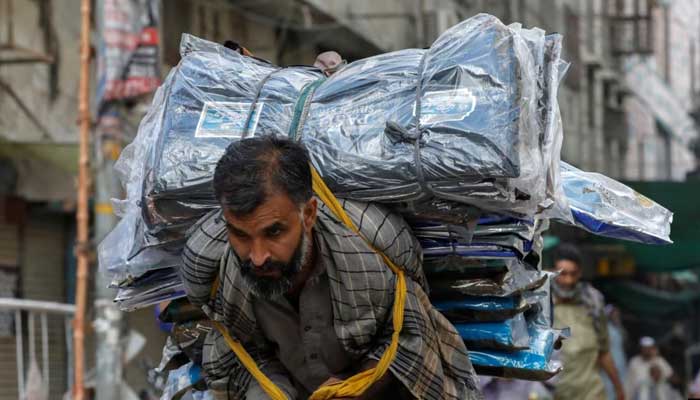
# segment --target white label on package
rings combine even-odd
[[[421,111],[420,124],[434,124],[449,121],[459,121],[469,116],[474,110],[476,106],[476,98],[468,88],[425,92],[421,100]],[[415,105],[414,107],[414,116],[415,114]]]
[[[195,137],[206,138],[215,138],[219,137],[236,138],[240,139],[243,135],[252,103],[238,102],[206,102],[200,116],[198,124],[195,133]],[[248,124],[248,134],[250,135],[255,131],[263,104],[262,102],[258,102],[253,111]]]

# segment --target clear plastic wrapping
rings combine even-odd
[[[558,342],[570,336],[570,329],[552,329],[550,280],[555,274],[547,273],[548,281],[535,291],[529,293],[530,297],[537,300],[537,305],[526,312],[527,329],[529,336],[528,348],[515,351],[509,351],[486,349],[470,349],[470,358],[478,374],[529,380],[548,380],[558,373],[562,367],[561,363],[553,358],[553,354]]]
[[[512,351],[524,349],[528,347],[530,339],[525,319],[523,314],[518,314],[513,317],[504,321],[490,322],[454,323],[454,325],[470,351],[477,349],[492,349],[497,350]]]
[[[451,274],[442,274],[438,276],[428,276],[431,289],[431,297],[442,300],[451,299],[459,299],[463,296],[493,296],[502,297],[513,296],[542,286],[548,278],[546,273],[532,269],[528,266],[521,262],[514,262],[509,265],[507,272],[498,275],[486,277],[462,278],[459,273]]]
[[[482,296],[464,296],[457,300],[436,300],[432,301],[433,306],[444,315],[453,323],[472,322],[481,322],[504,321],[528,310],[531,305],[523,296],[517,295],[508,297]]]
[[[211,176],[220,155],[231,141],[254,135],[290,135],[299,138],[309,149],[314,164],[337,196],[394,203],[432,198],[447,199],[488,209],[532,215],[543,202],[547,192],[547,160],[559,157],[543,140],[545,133],[543,107],[558,109],[544,84],[546,63],[557,64],[559,58],[546,59],[546,41],[542,31],[508,27],[490,15],[479,15],[449,29],[427,50],[408,49],[356,61],[323,82],[321,72],[311,67],[278,67],[186,34],[182,37],[182,59],[160,89],[133,145],[128,147],[117,166],[127,184],[129,198],[118,208],[140,207],[149,234],[157,237],[165,229],[182,234],[185,228],[217,204],[212,197]]]
[[[121,310],[126,311],[131,311],[148,306],[159,303],[166,300],[171,300],[187,296],[179,272],[179,268],[162,268],[155,270],[149,271],[137,279],[124,282],[118,290],[115,301]]]
[[[477,374],[496,376],[508,378],[530,380],[548,380],[558,373],[562,367],[560,363],[552,360],[552,354],[556,342],[563,335],[562,331],[550,328],[540,327],[534,324],[529,324],[528,327],[530,340],[527,349],[510,352],[501,350],[470,350],[469,355]]]
[[[190,362],[170,372],[160,400],[170,400],[174,398],[179,398],[183,400],[214,400],[213,394],[209,391],[201,391],[196,389],[198,383],[203,381],[202,371],[201,367]]]
[[[583,171],[563,162],[561,162],[561,175],[565,194],[576,226],[598,235],[650,244],[667,244],[672,243],[670,236],[673,213],[660,205],[625,185],[601,174]],[[567,214],[565,209],[562,213]]]

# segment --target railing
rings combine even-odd
[[[9,298],[0,298],[0,311],[14,312],[15,343],[16,348],[17,384],[19,399],[24,400],[26,396],[26,373],[24,365],[25,358],[24,349],[23,312],[27,314],[26,319],[28,327],[27,333],[30,361],[36,357],[36,331],[35,322],[38,315],[41,331],[41,349],[42,377],[48,392],[50,387],[49,338],[49,330],[48,315],[63,317],[63,327],[65,334],[67,350],[67,356],[68,386],[70,382],[72,361],[71,323],[75,312],[75,306],[71,304],[65,304],[52,302]]]

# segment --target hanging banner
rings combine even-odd
[[[98,78],[96,98],[98,106],[108,101],[133,98],[154,91],[160,84],[159,59],[159,48],[160,42],[158,29],[159,19],[159,0],[100,0],[101,6],[97,8],[100,16],[99,34],[100,40],[98,59]]]

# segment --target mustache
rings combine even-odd
[[[257,273],[266,273],[274,271],[284,271],[288,269],[288,265],[284,263],[276,261],[271,260],[267,260],[260,266],[255,266],[250,259],[240,263],[241,270],[244,274],[248,274],[254,271]]]

